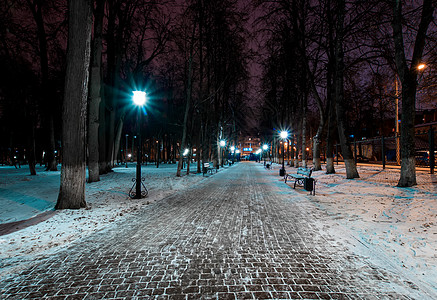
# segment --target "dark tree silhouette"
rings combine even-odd
[[[61,171],[61,183],[56,209],[76,209],[86,207],[85,194],[86,167],[85,160],[85,151],[86,139],[85,134],[88,88],[89,75],[90,53],[92,18],[92,0],[69,0],[69,25],[67,59],[67,65],[63,108],[62,145],[62,151],[63,163]]]

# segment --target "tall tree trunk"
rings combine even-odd
[[[28,126],[26,127],[29,129],[30,133],[28,137],[28,142],[27,140],[28,145],[27,150],[28,148],[27,155],[28,163],[29,167],[30,175],[36,175],[36,166],[35,145],[35,128],[34,123],[35,125],[33,113],[32,111],[27,111],[26,109],[26,117]],[[28,103],[26,106],[30,106]]]
[[[298,134],[295,138],[296,144],[296,150],[294,154],[295,154],[294,163],[294,167],[299,167],[299,148],[300,140],[301,140]]]
[[[100,175],[105,174],[107,173],[106,162],[106,137],[107,133],[106,116],[106,96],[105,89],[102,87],[101,91],[102,95],[101,100],[99,107],[99,120],[98,135],[99,163],[99,173]]]
[[[114,154],[115,164],[117,161],[117,157],[120,150],[121,141],[122,137],[122,132],[124,121],[124,119],[125,115],[124,114],[119,118],[118,122],[117,126],[116,126],[114,142]],[[142,156],[141,161],[144,161],[144,159]]]
[[[338,3],[339,7],[338,12],[337,35],[335,54],[336,56],[336,70],[335,74],[336,78],[336,88],[335,97],[337,121],[338,133],[346,170],[346,178],[348,179],[359,178],[359,176],[350,146],[346,134],[346,119],[344,108],[344,55],[343,48],[344,30],[345,4],[344,0],[340,0]]]
[[[326,10],[328,22],[328,54],[327,77],[327,109],[328,121],[326,153],[326,174],[335,174],[334,159],[334,141],[336,140],[334,137],[336,125],[335,124],[336,115],[335,114],[335,104],[334,100],[335,96],[335,49],[334,30],[335,26],[334,20],[331,8],[331,1],[328,1],[327,4],[327,10]]]
[[[47,167],[46,170],[49,171],[57,171],[57,163],[55,153],[55,134],[54,125],[53,110],[51,107],[49,108],[48,123],[48,153]]]
[[[302,126],[301,130],[302,134],[302,142],[301,146],[302,154],[302,167],[306,168],[307,166],[306,147],[306,131],[307,115],[306,117],[307,111],[307,99],[306,95],[303,95],[302,104]]]
[[[326,161],[326,174],[335,174],[334,159],[334,144],[335,136],[334,138],[335,128],[335,104],[333,103],[333,99],[332,95],[333,93],[332,88],[328,88],[328,127],[327,138]],[[332,82],[329,79],[328,82]]]
[[[115,123],[116,113],[116,99],[118,79],[119,74],[121,38],[120,33],[122,30],[121,25],[117,28],[117,13],[119,13],[120,5],[114,0],[110,0],[108,3],[106,39],[106,58],[107,63],[106,80],[105,97],[103,98],[105,111],[105,149],[104,151],[105,155],[101,167],[104,173],[110,172],[112,169],[112,162],[114,150]]]
[[[191,38],[190,53],[188,64],[188,73],[186,95],[186,104],[184,116],[183,131],[182,139],[179,154],[179,158],[176,176],[179,177],[181,176],[181,171],[183,164],[183,155],[182,153],[186,147],[187,141],[188,121],[189,113],[191,105],[191,101],[192,79],[192,66],[194,47],[194,39],[196,28],[196,24],[193,24],[193,30]]]
[[[434,8],[431,0],[424,0],[423,2],[421,19],[417,33],[414,48],[411,65],[409,68],[406,59],[402,28],[403,17],[402,16],[402,0],[394,0],[394,16],[392,24],[395,50],[395,62],[402,86],[401,148],[401,172],[400,179],[398,183],[398,187],[409,187],[417,184],[416,180],[415,159],[415,133],[414,129],[415,123],[415,109],[417,82],[417,66],[420,64],[426,39],[426,32],[433,18],[433,14]]]
[[[46,155],[46,161],[47,165],[46,170],[51,171],[57,171],[57,164],[55,154],[55,136],[53,116],[53,104],[51,100],[53,98],[50,94],[49,79],[48,50],[47,41],[47,36],[44,23],[42,10],[44,1],[40,0],[26,0],[31,11],[37,26],[37,33],[40,63],[42,82],[42,98],[45,114],[44,121],[46,128],[46,132],[47,136],[46,143],[47,150]]]
[[[99,113],[101,98],[102,76],[101,68],[102,60],[102,37],[103,21],[105,0],[97,0],[97,4],[94,16],[95,21],[94,24],[94,39],[92,47],[92,62],[90,80],[90,100],[89,107],[88,130],[88,171],[89,175],[88,182],[96,182],[100,180],[99,161]]]
[[[69,27],[68,40],[67,63],[63,109],[62,120],[63,118],[62,137],[62,153],[63,163],[61,171],[61,185],[55,209],[77,209],[82,207],[86,207],[85,194],[86,167],[85,158],[85,144],[86,140],[85,133],[89,74],[90,50],[92,19],[92,0],[69,0]]]

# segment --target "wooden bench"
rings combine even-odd
[[[310,191],[310,194],[315,195],[315,191],[316,181],[314,178],[311,178],[312,170],[312,168],[307,168],[299,167],[296,174],[285,174],[284,178],[285,182],[286,183],[288,179],[293,179],[295,180],[294,185],[294,190],[296,188],[296,184],[303,186],[305,190]]]
[[[217,171],[213,166],[213,165],[207,162],[208,163],[203,163],[203,176],[209,172],[212,176],[214,170],[216,173]]]

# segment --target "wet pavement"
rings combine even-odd
[[[239,163],[208,178],[190,188],[148,206],[139,213],[73,244],[68,248],[39,261],[35,261],[33,266],[0,282],[0,299],[148,299],[152,298],[161,299],[428,299],[426,292],[399,273],[373,265],[364,253],[357,254],[319,228],[335,224],[319,224],[327,220],[322,211],[309,202],[306,195],[293,190],[276,176],[255,163]]]

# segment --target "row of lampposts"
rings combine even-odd
[[[283,130],[279,132],[279,138],[283,140],[282,145],[282,166],[280,170],[279,169],[279,174],[280,176],[284,176],[285,174],[285,142],[289,136],[289,132],[285,130]],[[268,148],[269,150],[269,146],[268,144],[265,144],[255,153],[261,156],[262,152],[267,152]],[[265,155],[264,157],[264,165],[265,163]]]
[[[141,120],[142,116],[143,108],[146,103],[146,93],[143,91],[133,91],[133,96],[132,98],[137,110],[136,118],[137,142],[137,155],[136,174],[136,178],[133,179],[134,183],[129,193],[129,196],[134,199],[140,199],[146,196],[148,192],[147,189],[143,183],[144,180],[141,176],[141,166],[142,158],[141,149]],[[284,164],[285,158],[285,150],[284,146],[285,142],[289,135],[288,131],[284,130],[280,132],[280,137],[283,141],[282,158],[282,167],[280,170],[280,176],[284,176],[285,172],[285,168]],[[221,150],[221,165],[223,168],[225,153],[225,148],[227,144],[226,140],[222,139],[218,142]],[[234,146],[231,146],[230,148],[232,156],[232,162],[234,162],[235,154],[239,154],[241,151]],[[259,154],[263,151],[267,151],[269,147],[267,144],[264,144],[257,154]],[[126,138],[125,161],[127,168],[127,159],[126,159],[128,140],[128,134],[126,134]],[[189,152],[189,149],[185,149],[183,153],[184,156],[187,156]],[[142,192],[142,186],[144,189]]]

